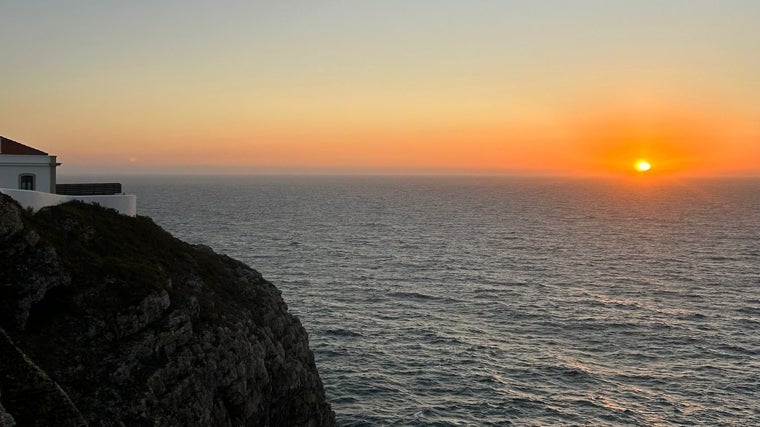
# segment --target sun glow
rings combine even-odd
[[[646,160],[637,160],[634,165],[634,169],[635,168],[637,172],[646,172],[650,170],[651,168],[651,164]]]

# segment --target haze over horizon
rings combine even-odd
[[[752,1],[547,1],[522,2],[429,0],[412,2],[295,1],[271,3],[247,2],[97,2],[12,1],[0,4],[0,51],[3,63],[3,88],[0,106],[0,134],[59,156],[62,174],[94,172],[143,173],[267,173],[473,173],[600,175],[632,173],[634,162],[646,158],[655,173],[706,175],[760,175],[760,42],[760,3]]]

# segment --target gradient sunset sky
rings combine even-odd
[[[591,1],[556,0],[508,1],[389,0],[377,1],[58,1],[10,0],[0,2],[0,134],[59,156],[62,173],[95,172],[293,172],[591,174],[628,173],[638,158],[650,160],[654,171],[703,175],[760,174],[760,1],[723,0]]]

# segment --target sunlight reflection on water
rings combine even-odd
[[[128,189],[138,194],[140,211],[180,238],[206,245],[250,264],[281,289],[291,311],[299,316],[308,330],[320,372],[341,425],[502,425],[506,424],[627,425],[760,425],[760,335],[760,180],[704,181],[637,188],[604,181],[580,180],[494,178],[308,177],[136,177],[123,180]]]

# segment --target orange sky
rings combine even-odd
[[[234,4],[222,9],[212,2],[194,1],[181,4],[89,4],[76,9],[32,1],[0,5],[0,34],[4,81],[0,111],[0,134],[60,156],[62,173],[97,172],[304,172],[485,173],[593,175],[630,173],[636,158],[650,159],[655,174],[719,175],[760,173],[760,44],[760,4],[738,1],[641,2],[541,1],[511,4],[507,2],[389,1],[379,5],[327,1],[319,4],[298,1],[277,5]]]

